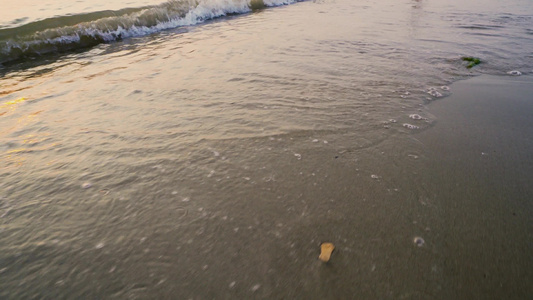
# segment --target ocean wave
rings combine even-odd
[[[4,63],[30,57],[40,56],[49,53],[63,52],[92,46],[102,43],[117,41],[122,39],[147,35],[174,28],[193,25],[212,19],[228,15],[247,13],[259,8],[292,4],[304,0],[171,0],[160,5],[137,8],[127,8],[120,10],[95,12],[81,15],[57,17],[39,21],[14,28],[0,29],[0,63]]]

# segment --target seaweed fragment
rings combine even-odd
[[[468,62],[469,62],[467,66],[465,66],[469,69],[481,63],[481,60],[479,58],[471,57],[462,57],[462,60]]]

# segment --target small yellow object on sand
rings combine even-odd
[[[319,258],[320,260],[324,262],[328,262],[330,259],[332,253],[335,248],[335,246],[331,243],[322,243],[321,246],[321,252]]]

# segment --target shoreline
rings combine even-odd
[[[533,175],[533,120],[530,113],[533,109],[533,78],[529,76],[518,77],[483,75],[452,84],[453,95],[428,105],[428,110],[438,118],[432,129],[414,135],[426,147],[429,157],[425,176],[432,179],[435,188],[439,193],[436,198],[441,210],[440,244],[443,258],[446,262],[444,275],[450,282],[451,298],[460,299],[491,298],[523,299],[532,294],[533,260],[531,253],[533,246],[532,217],[533,209],[533,189],[529,182]]]

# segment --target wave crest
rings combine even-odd
[[[0,64],[28,57],[37,56],[49,53],[61,52],[93,46],[102,43],[115,41],[131,37],[142,36],[177,27],[193,25],[212,19],[228,15],[246,13],[258,8],[291,4],[303,0],[171,0],[160,5],[111,11],[94,12],[82,15],[58,17],[32,23],[19,27],[0,30]]]

